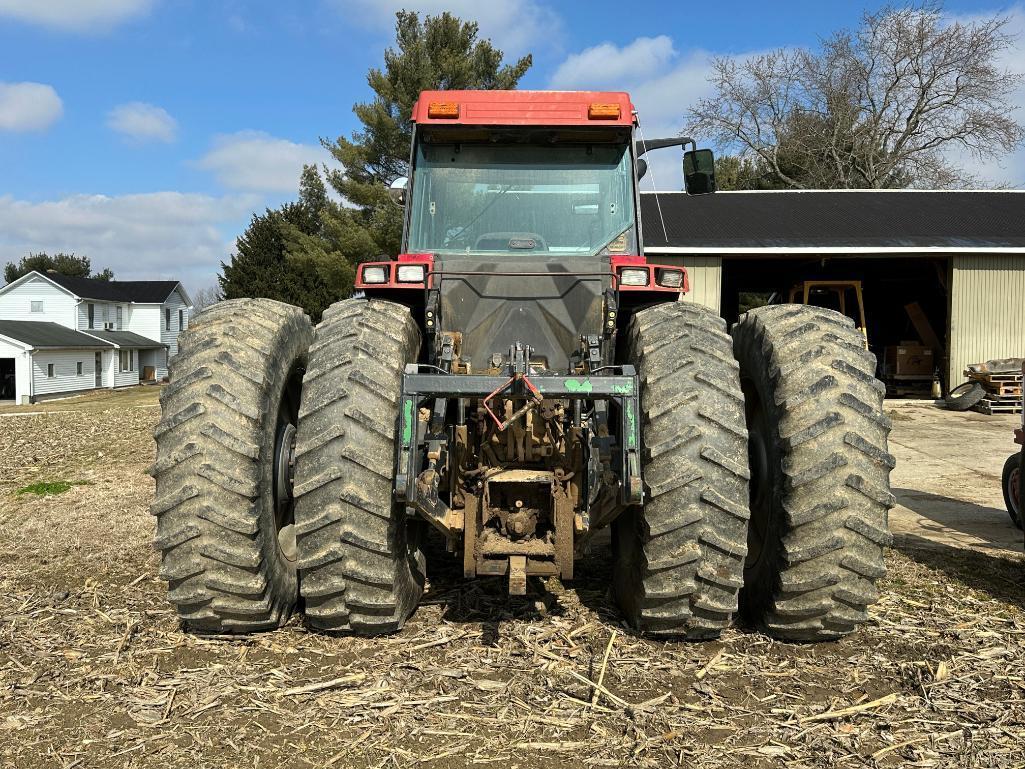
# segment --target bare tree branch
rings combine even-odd
[[[687,133],[707,136],[724,149],[752,162],[784,187],[947,187],[978,182],[969,171],[951,166],[950,151],[959,147],[977,159],[995,158],[1012,151],[1025,142],[1025,129],[1018,120],[1010,97],[1022,82],[1022,76],[1000,67],[1001,57],[1015,46],[1007,15],[966,23],[946,20],[941,3],[928,1],[907,7],[890,6],[865,14],[857,30],[836,32],[815,50],[780,50],[741,60],[720,57],[713,64],[714,96],[701,100],[691,111]]]

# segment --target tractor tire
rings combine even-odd
[[[863,338],[850,319],[834,311],[802,305],[777,305],[759,308],[742,315],[732,331],[745,397],[750,438],[751,510],[748,556],[740,599],[742,615],[747,622],[782,640],[807,641],[832,640],[846,635],[867,619],[867,608],[879,598],[875,582],[885,574],[883,551],[891,543],[887,512],[894,502],[888,478],[895,461],[886,449],[890,424],[881,407],[885,388],[875,377],[875,357],[863,348]]]
[[[330,306],[317,328],[304,383],[296,452],[295,507],[302,592],[308,622],[316,628],[370,636],[397,631],[415,609],[425,584],[425,558],[421,545],[422,523],[408,517],[403,505],[395,503],[393,490],[401,379],[406,364],[417,360],[421,333],[407,308],[384,300],[349,299]]]
[[[983,400],[987,393],[984,387],[979,382],[966,382],[950,391],[945,399],[945,405],[948,410],[957,411],[967,411]]]
[[[686,301],[645,308],[634,316],[628,330],[628,359],[637,366],[641,387],[644,505],[627,508],[613,523],[613,595],[629,623],[642,633],[700,639],[716,638],[730,622],[738,606],[738,592],[742,584],[748,517],[748,476],[747,437],[738,368],[724,322],[711,310]]]
[[[179,339],[179,354],[169,362],[170,381],[161,394],[162,417],[154,432],[157,448],[152,472],[157,485],[151,511],[157,518],[155,546],[161,553],[160,576],[169,582],[169,597],[189,630],[213,633],[235,633],[277,628],[288,619],[297,602],[298,588],[292,503],[286,486],[279,484],[278,468],[283,457],[287,464],[288,442],[298,415],[301,379],[313,333],[310,320],[299,308],[266,299],[240,299],[221,302],[200,313]]]
[[[1021,508],[1021,469],[1023,452],[1016,452],[1008,457],[1004,464],[1002,474],[1002,486],[1005,505],[1013,524],[1019,529],[1023,529],[1023,518]]]

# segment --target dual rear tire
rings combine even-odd
[[[730,334],[715,313],[692,303],[671,303],[637,312],[628,331],[628,353],[641,377],[646,504],[626,510],[613,524],[614,595],[629,623],[644,633],[692,638],[715,638],[739,611],[747,622],[785,640],[822,640],[843,636],[865,619],[884,568],[891,459],[885,447],[890,424],[881,411],[883,388],[874,378],[874,360],[851,322],[835,312],[802,306],[772,306],[745,314]],[[392,501],[398,404],[403,367],[418,358],[420,334],[407,308],[380,300],[346,300],[330,307],[316,331],[299,309],[263,299],[225,301],[202,313],[182,337],[157,429],[156,490],[157,541],[170,598],[189,627],[206,632],[242,632],[276,627],[286,621],[299,601],[300,581],[308,621],[318,628],[370,635],[398,630],[414,609],[425,587],[421,524]]]
[[[614,594],[629,622],[638,630],[702,639],[719,634],[738,608],[745,622],[784,640],[815,641],[842,637],[867,619],[867,609],[877,598],[876,581],[885,574],[883,551],[890,541],[886,518],[894,500],[888,485],[894,459],[886,450],[890,424],[882,410],[883,386],[874,377],[875,361],[851,321],[837,312],[800,305],[775,305],[745,313],[732,330],[732,345],[719,316],[689,302],[652,307],[637,313],[630,327],[629,353],[641,376],[647,501],[643,507],[627,511],[615,524]]]

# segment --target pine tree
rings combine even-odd
[[[373,68],[368,72],[368,82],[376,97],[370,102],[356,104],[353,109],[363,126],[349,137],[323,142],[342,168],[327,172],[327,181],[345,203],[335,203],[323,195],[321,240],[291,236],[290,251],[294,258],[306,259],[323,266],[343,258],[352,265],[375,258],[395,256],[400,248],[403,211],[392,202],[385,187],[395,178],[408,175],[412,108],[421,91],[436,89],[513,89],[532,63],[530,54],[511,65],[503,64],[503,53],[486,40],[478,40],[478,24],[461,20],[449,13],[421,18],[415,12],[397,12],[396,45],[385,52],[383,69]],[[304,170],[303,183],[306,188],[324,187],[315,169]]]

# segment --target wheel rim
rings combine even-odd
[[[288,561],[297,561],[297,546],[295,530],[293,484],[294,476],[296,425],[298,421],[299,397],[301,386],[301,372],[297,367],[289,375],[277,412],[274,429],[273,476],[273,497],[276,540],[281,553]]]
[[[1016,468],[1010,474],[1008,478],[1008,498],[1010,499],[1014,513],[1020,518],[1021,513],[1020,498],[1020,470]]]
[[[753,384],[745,380],[742,384],[745,399],[746,420],[749,433],[748,448],[750,475],[750,508],[751,516],[748,528],[748,552],[745,565],[749,570],[761,561],[770,529],[773,504],[772,482],[769,457],[769,443],[772,434],[769,425],[768,416]]]

